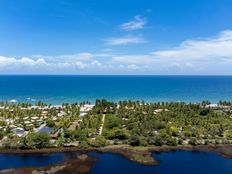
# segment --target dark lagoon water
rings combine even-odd
[[[58,163],[70,158],[75,157],[78,155],[78,152],[68,153],[64,153],[60,152],[62,153],[41,154],[23,154],[25,155],[19,154],[0,154],[0,170],[5,169],[14,168],[33,167],[41,167]]]
[[[98,158],[98,161],[94,164],[90,174],[141,174],[200,174],[232,174],[232,159],[224,158],[220,156],[213,153],[185,151],[175,151],[177,152],[159,153],[161,154],[156,153],[152,155],[161,162],[159,166],[148,166],[142,165],[132,162],[125,158],[121,156],[116,154],[106,153],[99,153],[93,152],[89,153],[90,156]],[[41,166],[58,163],[77,154],[63,153],[55,153],[48,155],[18,155],[0,154],[0,169],[15,168],[24,167]]]
[[[6,154],[0,154],[0,170],[5,169],[13,168],[28,167],[33,167],[31,166],[39,167],[48,165],[60,162],[64,160],[65,160],[65,154],[61,153],[52,153],[54,154],[49,154],[40,155],[42,154],[34,155],[24,155]]]
[[[232,159],[224,158],[220,156],[213,153],[200,152],[186,151],[178,151],[174,152],[162,153],[158,154],[156,153],[152,155],[161,162],[159,166],[151,166],[139,165],[136,163],[130,161],[119,155],[111,154],[110,153],[104,154],[92,154],[100,159],[94,165],[90,174],[132,174],[232,174]]]
[[[232,100],[232,76],[0,76],[0,100],[10,100],[14,99],[18,101],[29,102],[42,101],[53,104],[61,104],[65,102],[74,102],[86,100],[94,102],[96,98],[103,98],[116,101],[130,99],[134,100],[157,101],[176,101],[197,102],[208,99],[213,102],[216,102],[220,100]]]

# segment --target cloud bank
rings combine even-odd
[[[189,40],[184,41],[178,45],[178,46],[163,50],[157,50],[149,53],[137,54],[131,54],[115,53],[111,50],[105,51],[100,51],[97,53],[86,52],[82,53],[53,56],[36,55],[25,57],[14,57],[0,56],[0,73],[3,74],[228,74],[232,75],[232,30],[226,30],[213,37],[201,39]],[[132,43],[138,43],[144,41],[140,38],[126,37],[127,38],[112,39],[107,41],[112,45],[124,45]]]
[[[218,37],[208,39],[198,40],[187,40],[180,44],[180,46],[173,48],[169,50],[157,51],[153,53],[155,57],[164,58],[188,59],[199,59],[204,60],[206,59],[211,61],[213,59],[231,59],[232,57],[232,30],[227,30],[222,32],[217,36]]]

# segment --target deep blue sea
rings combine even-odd
[[[183,151],[175,151],[177,152],[159,153],[154,153],[155,158],[161,162],[159,166],[151,166],[141,165],[133,162],[121,156],[116,154],[106,153],[100,154],[102,153],[90,152],[89,154],[90,156],[99,158],[95,164],[89,174],[209,174],[232,174],[232,159],[225,158],[216,154],[212,153],[205,152]],[[18,155],[0,154],[0,170],[3,169],[25,167],[41,166],[45,166],[49,164],[54,164],[62,161],[72,156],[72,153],[53,153],[55,154],[39,155]]]
[[[61,104],[65,102],[79,102],[85,100],[93,102],[98,98],[103,98],[114,101],[131,99],[132,100],[143,100],[148,102],[155,101],[175,101],[198,102],[206,99],[215,102],[222,100],[232,100],[232,76],[0,76],[0,100],[10,100],[14,99],[21,102],[30,102],[43,101],[52,104]]]

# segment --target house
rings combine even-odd
[[[45,110],[41,112],[41,116],[43,117],[47,116],[48,112],[49,111],[45,111]]]
[[[36,121],[40,118],[36,116],[32,116],[34,117],[31,117],[31,118],[32,121]]]
[[[52,118],[53,121],[57,121],[57,118],[55,117]]]
[[[25,121],[29,120],[29,117],[24,117],[23,120]]]
[[[13,124],[14,122],[14,120],[10,118],[5,120],[7,122],[8,126],[9,124]]]
[[[75,147],[79,146],[79,141],[73,141],[75,142],[65,143],[64,146],[67,147]]]
[[[56,132],[52,134],[50,134],[50,137],[53,139],[57,139],[58,138],[60,134],[58,130],[57,132]]]
[[[58,112],[57,117],[59,117],[60,118],[65,116],[67,114],[62,110]]]
[[[26,135],[26,131],[22,128],[18,127],[14,129],[13,128],[13,133],[19,137],[25,136]]]
[[[43,124],[45,122],[41,119],[39,119],[36,121],[39,126]]]
[[[206,105],[205,108],[218,108],[218,104],[208,104],[210,105]]]
[[[13,125],[9,125],[9,128],[12,130],[16,128],[18,126],[16,126],[12,124]]]
[[[80,116],[84,116],[91,110],[93,110],[91,109],[95,106],[94,105],[90,105],[86,104],[80,107]]]
[[[26,130],[29,130],[34,128],[34,124],[33,124],[29,121],[24,121],[25,126],[24,126]]]
[[[166,109],[156,109],[155,111],[154,109],[154,114],[160,113],[163,112],[168,112],[170,110]]]
[[[123,121],[128,121],[128,118],[122,118]]]

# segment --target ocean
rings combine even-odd
[[[33,103],[38,101],[42,101],[51,104],[60,104],[68,102],[72,103],[87,100],[93,103],[97,99],[107,99],[112,101],[127,100],[143,100],[147,102],[166,101],[171,101],[198,102],[205,100],[209,100],[212,102],[217,102],[220,100],[232,100],[232,76],[88,76],[54,75],[56,76],[48,75],[29,75],[25,76],[21,75],[2,75],[0,78],[0,101],[12,100],[16,100],[19,102],[29,102]]]

